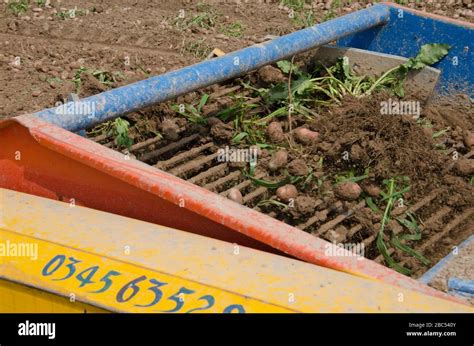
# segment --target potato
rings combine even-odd
[[[336,186],[334,190],[335,190],[336,195],[340,198],[348,201],[352,201],[358,199],[362,191],[361,187],[356,183],[352,182],[344,182],[346,183],[341,183],[337,185]]]
[[[429,127],[422,127],[422,131],[424,132],[427,137],[432,138],[433,134],[433,129]]]
[[[278,170],[287,164],[288,160],[288,154],[286,150],[280,150],[274,154],[268,165],[269,170],[272,171],[276,171]]]
[[[303,144],[310,144],[318,141],[319,137],[319,133],[308,129],[306,128],[301,127],[296,129],[295,128],[294,133],[295,139],[299,142]]]
[[[298,193],[297,189],[294,185],[288,184],[278,188],[276,192],[277,197],[281,200],[287,202],[291,199],[295,199],[297,197]]]
[[[228,193],[227,198],[229,198],[231,200],[240,204],[243,204],[243,198],[241,192],[236,188],[231,188]]]
[[[279,122],[275,121],[269,124],[267,128],[267,135],[272,143],[280,143],[284,141],[285,139],[284,133],[282,127],[282,126]]]
[[[380,195],[381,191],[381,190],[377,185],[373,184],[364,184],[363,187],[364,192],[371,197],[377,197]]]

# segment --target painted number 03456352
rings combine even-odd
[[[78,282],[78,287],[82,288],[92,284],[100,284],[99,288],[87,292],[98,294],[109,291],[114,284],[114,278],[123,274],[118,271],[112,270],[102,274],[99,266],[91,266],[81,270],[79,268],[82,261],[72,257],[67,257],[64,255],[56,255],[46,264],[42,270],[43,277],[50,277],[54,281],[61,281],[75,278]],[[142,291],[151,291],[154,298],[145,304],[134,304],[135,307],[148,308],[153,307],[162,301],[163,295],[161,288],[169,283],[162,281],[142,275],[121,286],[116,293],[115,299],[119,303],[133,302]],[[170,309],[164,310],[153,310],[159,312],[178,313],[189,313],[197,311],[211,310],[215,303],[215,298],[211,295],[202,295],[196,300],[204,302],[202,306],[190,309],[185,309],[185,296],[197,294],[194,290],[185,287],[181,287],[173,294],[165,298],[173,302],[175,306]],[[244,307],[239,304],[234,304],[226,307],[222,312],[227,313],[245,313]],[[55,277],[55,273],[62,267],[67,268],[67,273],[61,277]],[[99,281],[92,281],[95,279],[100,277]]]

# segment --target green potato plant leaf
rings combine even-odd
[[[130,147],[133,143],[133,139],[129,137],[129,125],[130,125],[128,121],[120,118],[116,118],[113,124],[111,131],[115,138],[115,143],[120,147],[130,148]]]
[[[373,91],[381,87],[386,87],[392,90],[394,94],[400,97],[404,97],[405,96],[403,84],[409,72],[413,70],[418,70],[430,65],[432,65],[443,59],[448,53],[451,47],[445,44],[432,43],[434,44],[426,44],[421,47],[419,52],[415,57],[411,58],[405,63],[387,71],[373,84],[367,92],[368,95]]]
[[[298,69],[298,67],[287,60],[277,61],[277,66],[279,67],[282,72],[287,74],[291,72],[289,71],[297,71]]]
[[[410,58],[408,62],[402,65],[409,70],[418,70],[431,65],[435,64],[447,55],[451,47],[447,44],[424,44],[420,49],[419,53],[414,58]]]

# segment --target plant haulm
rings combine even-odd
[[[422,46],[418,54],[406,62],[387,71],[377,78],[366,76],[356,76],[351,69],[347,57],[339,59],[335,65],[317,70],[312,74],[304,72],[287,60],[276,63],[282,72],[287,74],[291,71],[294,77],[290,84],[284,83],[279,83],[267,91],[268,100],[273,103],[284,102],[290,93],[294,101],[294,106],[303,112],[312,104],[320,104],[340,103],[343,97],[349,95],[355,97],[363,97],[368,96],[377,91],[387,90],[400,97],[404,97],[404,82],[410,71],[419,70],[426,66],[435,64],[448,54],[450,46],[445,44],[427,44]],[[321,76],[312,77],[316,74]]]

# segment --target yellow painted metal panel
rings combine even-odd
[[[309,264],[177,230],[98,211],[7,190],[0,190],[0,202],[3,194],[3,216],[0,220],[0,277],[68,297],[73,294],[77,300],[112,311],[143,312],[293,312],[344,312],[348,311],[383,312],[474,312],[469,307],[407,290]]]
[[[14,256],[2,265],[2,275],[24,283],[32,283],[36,286],[60,295],[69,297],[114,311],[131,312],[210,312],[223,312],[227,309],[234,311],[241,309],[247,311],[290,312],[288,308],[280,307],[219,289],[183,278],[104,257],[33,238],[18,235],[14,233],[0,231],[0,244],[5,244],[12,249],[19,244],[36,246],[44,256]],[[23,268],[27,268],[27,273],[17,273]]]
[[[0,313],[14,312],[15,313],[100,313],[108,312],[107,311],[90,305],[85,304],[57,295],[53,294],[23,285],[3,280],[0,280]]]

